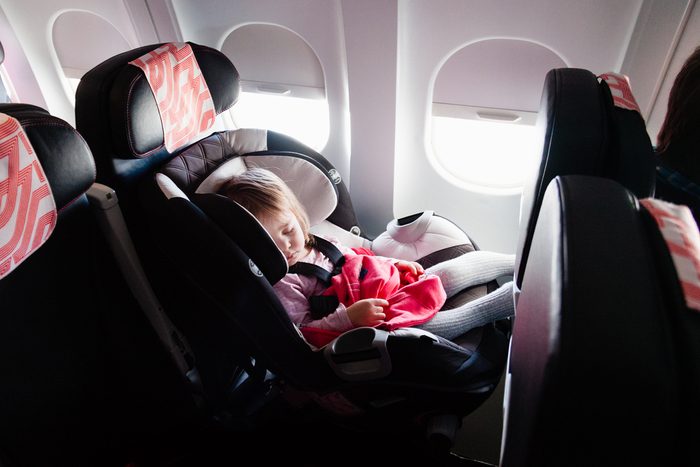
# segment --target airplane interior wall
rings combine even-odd
[[[399,23],[397,111],[396,172],[394,207],[396,215],[405,215],[417,210],[432,209],[456,222],[472,236],[481,249],[513,253],[517,239],[520,195],[494,195],[463,189],[447,181],[436,169],[428,132],[432,89],[435,77],[441,65],[451,53],[465,45],[489,38],[505,38],[522,39],[543,45],[556,53],[570,66],[587,68],[597,73],[620,68],[620,55],[631,35],[641,2],[610,2],[598,1],[584,2],[568,1],[552,3],[547,1],[498,3],[490,2],[467,2],[456,0],[440,0],[428,2],[399,2]],[[499,93],[498,88],[491,85],[500,81],[498,76],[483,76],[483,93]]]
[[[431,111],[434,84],[442,66],[454,53],[471,44],[498,38],[528,42],[550,50],[569,66],[587,68],[595,73],[620,70],[629,76],[653,140],[664,115],[668,89],[680,65],[700,39],[696,1],[683,0],[576,1],[484,2],[465,0],[404,1],[400,0],[208,0],[125,0],[119,3],[105,0],[0,0],[1,20],[12,29],[3,28],[0,38],[6,44],[8,69],[17,83],[16,89],[22,101],[47,107],[51,113],[74,123],[70,86],[62,71],[52,38],[54,20],[65,11],[89,12],[109,24],[123,37],[123,43],[132,47],[160,41],[188,40],[220,48],[227,35],[238,27],[253,23],[274,24],[288,29],[303,39],[317,55],[324,73],[331,131],[323,154],[341,171],[348,185],[365,232],[372,236],[379,234],[390,219],[430,209],[456,222],[484,249],[513,253],[517,239],[520,193],[500,193],[463,186],[436,161],[431,140]],[[514,68],[510,77],[483,76],[483,88],[476,90],[486,99],[509,82],[517,82],[519,71]],[[77,30],[75,41],[85,43],[85,31]]]
[[[661,23],[664,28],[671,31],[665,34],[664,41],[658,40],[667,46],[657,54],[658,57],[663,57],[663,62],[655,69],[635,73],[635,77],[641,80],[645,76],[651,76],[656,77],[644,116],[647,120],[647,129],[654,143],[666,113],[669,93],[674,80],[688,56],[700,45],[700,6],[695,0],[674,2],[669,4],[658,2],[646,26],[649,30],[654,31],[656,23],[653,19],[659,15],[670,16],[666,22]],[[651,41],[659,34],[649,33],[649,39],[641,45],[639,55],[644,54],[644,50],[652,46]]]

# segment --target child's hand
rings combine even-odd
[[[383,322],[386,317],[385,313],[383,311],[383,307],[388,306],[389,302],[383,299],[364,299],[356,302],[347,308],[348,317],[355,326],[375,326]]]
[[[395,262],[395,265],[399,271],[399,272],[403,273],[407,271],[419,276],[425,272],[423,267],[419,263],[410,261],[399,260]]]

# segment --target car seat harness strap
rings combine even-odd
[[[333,265],[333,271],[328,271],[317,265],[303,262],[298,262],[289,268],[289,272],[306,276],[315,277],[327,286],[330,285],[332,277],[340,273],[345,262],[344,256],[338,248],[326,239],[314,235],[314,247],[331,261]],[[310,310],[311,317],[314,319],[320,319],[330,314],[338,308],[339,302],[337,296],[329,295],[318,295],[309,298]]]

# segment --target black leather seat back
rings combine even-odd
[[[532,240],[528,272],[523,281],[513,334],[509,364],[502,466],[605,465],[666,465],[677,448],[679,404],[679,368],[676,362],[669,307],[661,290],[647,223],[640,215],[637,200],[630,192],[614,181],[595,177],[570,176],[554,178],[546,191]]]
[[[107,340],[102,323],[102,270],[94,253],[100,235],[84,193],[94,181],[95,167],[88,146],[70,125],[35,106],[19,104],[0,104],[0,111],[19,121],[40,163],[53,195],[58,213],[55,228],[46,242],[0,279],[0,433],[0,463],[13,466],[94,465],[110,465],[116,427],[115,382],[106,347]],[[19,190],[11,184],[2,194],[2,225],[14,206],[10,200],[14,194],[21,198],[26,186]],[[2,155],[11,158],[6,145]]]
[[[545,190],[553,178],[560,175],[589,175],[609,178],[618,181],[640,198],[653,194],[654,175],[653,148],[646,132],[644,121],[638,112],[614,106],[610,89],[604,81],[600,82],[594,74],[587,70],[571,68],[550,70],[545,79],[537,124],[539,135],[541,158],[535,172],[526,183],[523,192],[520,215],[520,231],[516,252],[515,285],[517,290],[521,286],[529,256],[530,245]]]

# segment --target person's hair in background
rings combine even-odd
[[[657,159],[655,197],[676,204],[685,205],[689,207],[696,221],[700,224],[700,47],[697,47],[685,62],[674,80],[669,96],[667,112],[657,139],[656,154]]]
[[[700,45],[694,51],[686,61],[675,79],[669,95],[667,112],[657,139],[656,151],[661,157],[679,147],[686,147],[690,144],[700,141]]]

